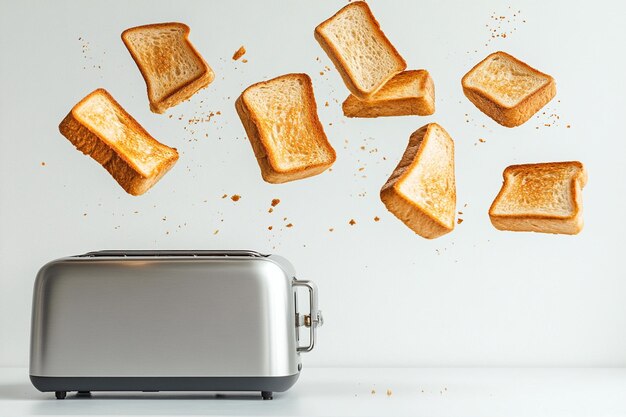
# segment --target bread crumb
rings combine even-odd
[[[375,222],[379,222],[380,220],[381,219],[377,216],[375,216],[374,219]]]
[[[242,59],[242,63],[246,63],[249,61],[246,59]]]
[[[294,227],[293,226],[293,224],[291,223],[289,223],[285,226],[288,228]]]
[[[237,60],[241,58],[246,52],[246,50],[244,46],[243,45],[233,54],[232,58],[233,60]]]
[[[392,395],[392,391],[391,389],[387,389],[386,394],[386,395],[390,397]]]
[[[356,221],[353,219],[352,218],[349,222],[350,225],[352,226],[356,224]]]
[[[241,196],[236,194],[234,195],[232,195],[231,198],[232,201],[235,202],[239,201],[241,198]]]
[[[228,197],[228,195],[226,194],[222,194],[224,195],[220,198],[224,199]]]
[[[268,226],[268,230],[270,230],[270,232],[273,228],[273,226]]]
[[[325,107],[328,107],[329,105],[328,101],[325,102]]]
[[[334,230],[334,228],[329,228],[329,230],[328,228],[329,232],[333,232]]]
[[[371,392],[372,395],[375,395],[376,393],[375,389],[372,389]]]
[[[272,213],[274,210],[271,206],[268,210],[268,213]]]
[[[461,224],[464,220],[462,218],[458,218],[457,220],[457,224]]]
[[[217,235],[219,233],[219,229],[216,229],[213,233],[213,235]]]
[[[319,74],[321,75],[324,75],[324,72],[322,71],[321,70]]]
[[[568,129],[572,126],[568,124],[567,126],[566,124],[566,128],[568,128]]]
[[[271,204],[272,207],[274,207],[278,205],[281,201],[280,199],[274,198],[276,199],[272,199]]]
[[[46,166],[46,162],[42,161],[41,164],[41,166]]]
[[[463,212],[462,211],[458,211],[459,216],[460,215],[463,215]]]
[[[487,141],[483,138],[479,138],[479,142],[484,143]]]
[[[87,213],[83,213],[83,216],[87,216]]]

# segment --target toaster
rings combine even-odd
[[[301,353],[312,351],[316,340],[316,330],[323,322],[318,306],[316,286],[312,281],[296,280],[293,265],[278,255],[265,255],[252,251],[99,251],[55,260],[42,267],[36,278],[33,298],[30,357],[30,379],[35,388],[43,392],[55,392],[57,399],[64,399],[68,391],[87,396],[94,391],[260,391],[263,399],[272,399],[273,393],[286,391],[296,382],[302,369]],[[299,312],[298,302],[307,312]]]

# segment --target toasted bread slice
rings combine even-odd
[[[494,52],[470,70],[462,79],[462,85],[464,93],[470,101],[476,105],[480,110],[500,124],[507,127],[513,127],[521,125],[529,119],[556,95],[556,83],[552,77],[537,70],[510,55],[503,52]]]
[[[504,180],[503,186],[489,209],[489,215],[492,223],[498,230],[521,231],[529,231],[545,233],[576,234],[580,232],[583,226],[582,209],[582,189],[587,181],[587,174],[583,164],[577,161],[569,162],[542,163],[510,166],[505,169],[503,174]]]
[[[446,234],[454,229],[456,202],[456,192],[454,166],[454,141],[442,127],[435,123],[431,123],[424,126],[412,134],[405,152],[400,162],[382,189],[380,195],[382,201],[390,212],[402,221],[416,233],[423,237],[430,239]]]
[[[121,107],[105,89],[98,89],[89,94],[74,106],[59,126],[60,131],[78,150],[98,161],[129,194],[138,195],[145,193],[175,164],[178,158],[177,150],[169,147],[158,142]]]
[[[190,30],[187,25],[180,23],[162,23],[136,27],[125,30],[122,34],[122,39],[139,69],[146,83],[151,110],[156,113],[163,113],[169,108],[189,98],[199,90],[209,85],[214,80],[214,73],[190,42],[188,38]]]
[[[305,74],[288,74],[266,81],[255,84],[247,88],[236,101],[236,109],[245,129],[259,164],[263,179],[270,183],[283,183],[319,174],[331,166],[336,158],[336,153],[328,141],[317,115],[317,108],[310,77]]]
[[[360,100],[353,95],[348,96],[342,106],[344,115],[348,117],[361,117],[368,118],[384,116],[421,115],[432,115],[435,110],[435,94],[433,81],[427,70],[409,70],[396,75],[390,80],[375,94],[367,100]]]
[[[333,16],[316,27],[314,35],[316,39],[334,64],[350,92],[359,99],[367,99],[371,97],[388,81],[395,75],[406,69],[406,63],[386,37],[377,22],[366,3],[362,1],[357,1],[349,4],[340,10]]]

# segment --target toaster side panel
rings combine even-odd
[[[34,300],[31,348],[31,376],[40,377],[265,377],[294,375],[298,373],[299,356],[296,349],[293,297],[290,278],[278,264],[266,258],[240,259],[97,258],[72,258],[50,264],[43,268],[36,281]]]

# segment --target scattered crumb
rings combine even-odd
[[[233,54],[232,58],[233,60],[237,60],[243,56],[246,52],[246,50],[244,46],[242,46]]]
[[[461,224],[464,220],[462,218],[458,218],[457,220],[457,224]]]
[[[242,59],[242,63],[246,63],[249,61],[246,59]]]
[[[374,220],[376,222],[380,221],[380,219],[377,215],[376,217],[375,215]]]
[[[463,212],[462,211],[458,211],[459,216],[460,215],[463,215]]]
[[[220,198],[224,199],[228,197],[228,195],[226,194],[222,194],[224,195]]]
[[[293,226],[293,224],[291,223],[289,223],[285,226],[288,228],[294,227]]]
[[[268,226],[268,230],[270,230],[270,232],[273,228],[273,226]]]
[[[271,206],[268,210],[268,213],[272,213],[274,210]]]
[[[352,218],[349,222],[350,225],[352,226],[356,224],[356,221],[353,219]]]
[[[375,395],[376,393],[375,389],[372,389],[371,392],[372,395]]]
[[[83,216],[87,216],[87,213],[83,213]]]
[[[386,395],[390,397],[392,395],[392,391],[391,389],[387,389],[386,394]]]
[[[569,128],[567,129],[571,128],[571,126],[569,123],[567,126],[566,124],[566,128]]]
[[[319,72],[320,75],[324,75],[324,72],[322,71]]]
[[[271,204],[272,207],[276,207],[281,201],[280,199],[274,198],[276,199],[272,199]]]
[[[217,229],[212,233],[215,235],[217,235],[219,233],[219,229]]]
[[[41,166],[46,166],[46,162],[42,161],[41,164]]]
[[[328,107],[329,105],[328,101],[325,102],[325,107]]]
[[[241,196],[236,194],[231,196],[231,200],[235,202],[239,201],[241,198]]]
[[[483,138],[479,138],[479,142],[484,143],[487,141]]]

